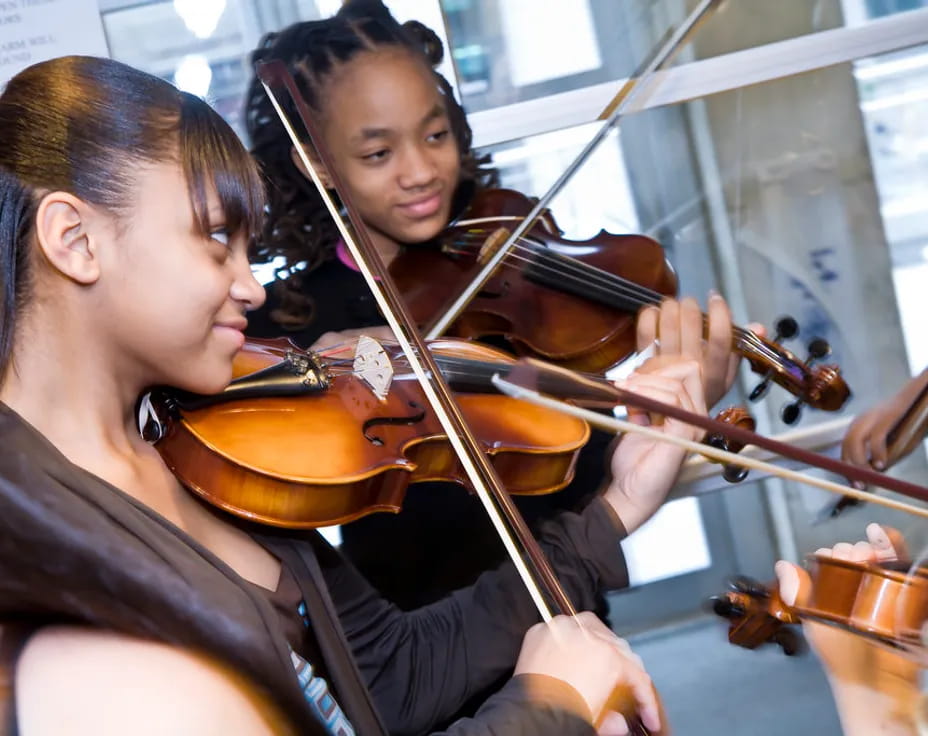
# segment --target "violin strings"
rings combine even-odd
[[[520,261],[531,266],[536,271],[559,277],[573,277],[578,285],[598,287],[627,301],[637,307],[657,305],[664,299],[665,295],[593,266],[552,251],[528,238],[518,241],[509,257],[510,261]],[[735,326],[733,332],[744,348],[749,349],[773,362],[796,364],[785,355],[773,349],[750,330]],[[458,236],[484,243],[485,236],[481,237],[481,231],[472,231]],[[556,262],[557,266],[541,262],[532,256],[540,256]],[[507,267],[516,268],[515,263],[504,263]],[[528,256],[519,254],[528,252]],[[703,315],[704,323],[707,316]]]

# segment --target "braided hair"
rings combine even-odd
[[[300,22],[265,36],[251,58],[252,64],[273,59],[285,61],[307,105],[315,112],[321,112],[320,92],[326,80],[338,66],[349,61],[362,52],[388,47],[403,47],[419,57],[430,68],[445,99],[451,127],[462,161],[460,190],[497,185],[497,172],[487,166],[489,157],[479,158],[472,149],[472,132],[462,107],[456,100],[450,83],[434,69],[443,59],[443,43],[433,31],[415,20],[400,24],[380,0],[348,0],[335,16],[324,20]],[[262,263],[282,259],[282,264],[276,271],[276,279],[270,286],[279,305],[270,315],[282,328],[303,329],[311,320],[312,299],[302,292],[300,275],[310,272],[334,256],[338,233],[316,189],[291,160],[291,143],[258,78],[251,79],[245,102],[245,118],[252,152],[265,174],[268,193],[267,219],[252,255],[254,262]],[[285,109],[288,115],[295,116],[294,109]]]

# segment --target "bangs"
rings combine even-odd
[[[208,235],[211,229],[207,195],[211,187],[215,190],[224,218],[224,225],[231,235],[243,233],[252,241],[260,231],[264,215],[265,199],[264,185],[255,162],[232,129],[215,111],[200,99],[183,92],[179,128],[179,146],[180,160],[189,189],[196,222],[203,235]]]

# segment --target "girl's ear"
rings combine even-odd
[[[36,220],[36,233],[38,245],[47,262],[62,275],[79,284],[88,285],[95,283],[100,275],[100,264],[95,240],[87,226],[91,216],[91,208],[84,201],[66,192],[56,191],[44,196],[37,209]]]
[[[319,175],[321,181],[326,189],[333,189],[332,179],[327,170],[320,160],[312,153],[304,148],[305,153],[310,159],[314,168]],[[290,152],[292,161],[304,177],[311,180],[311,176],[301,156],[295,147],[291,146]]]

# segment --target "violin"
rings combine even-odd
[[[301,350],[285,339],[248,341],[234,361],[234,380],[224,392],[211,397],[160,391],[154,398],[158,417],[166,417],[155,447],[183,484],[211,504],[249,520],[282,527],[305,528],[344,523],[378,510],[399,513],[408,484],[432,479],[466,483],[462,467],[399,349],[362,338],[353,359],[327,360]],[[566,486],[572,478],[577,454],[589,437],[589,427],[581,420],[494,393],[474,393],[489,388],[489,375],[514,359],[502,352],[483,345],[440,339],[429,346],[444,374],[454,384],[470,390],[456,395],[462,412],[510,493],[530,495],[549,493]]]
[[[862,636],[920,662],[926,660],[921,630],[928,617],[928,570],[903,563],[891,562],[881,564],[857,562],[816,554],[807,558],[806,564],[811,580],[809,598],[800,604],[789,606],[782,600],[775,585],[766,586],[749,578],[740,577],[731,580],[727,593],[709,600],[715,613],[729,620],[728,638],[731,643],[752,649],[769,642],[777,643],[788,656],[801,649],[799,636],[792,626],[803,620],[814,621],[836,626]]]
[[[550,213],[544,213],[452,325],[451,334],[463,338],[503,336],[518,353],[576,370],[600,373],[633,353],[636,347],[635,321],[640,309],[676,295],[678,282],[660,244],[644,235],[621,235],[602,232],[585,242],[565,239]],[[388,268],[414,319],[421,325],[443,312],[450,302],[448,294],[456,295],[473,279],[502,237],[532,209],[532,201],[511,189],[489,189],[477,193],[466,212],[437,237],[438,247],[408,246]],[[840,410],[851,394],[836,365],[807,366],[788,350],[745,329],[735,327],[732,350],[746,358],[753,371],[764,376],[764,385],[773,381],[810,406],[829,411]]]

